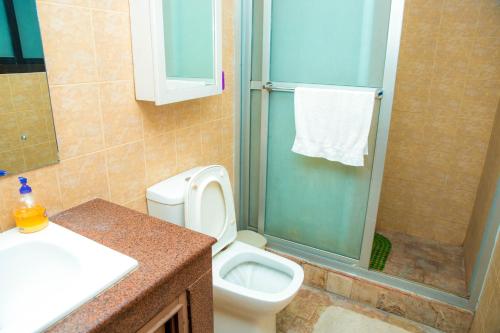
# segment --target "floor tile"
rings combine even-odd
[[[382,231],[381,233],[391,241],[392,245],[391,252],[387,261],[383,272],[387,274],[432,286],[455,294],[464,297],[468,296],[465,279],[464,258],[462,247],[456,246],[445,245],[435,241],[426,240],[401,233]]]

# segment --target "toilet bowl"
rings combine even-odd
[[[214,320],[216,333],[236,332],[247,333],[270,333],[276,331],[276,314],[289,304],[298,291],[303,281],[304,275],[302,268],[294,262],[279,256],[236,240],[237,228],[232,191],[228,174],[224,167],[215,165],[202,168],[196,168],[182,174],[180,178],[166,183],[178,183],[182,180],[185,184],[184,201],[184,213],[172,214],[173,207],[165,207],[167,214],[157,207],[151,212],[156,216],[166,220],[165,216],[182,216],[185,221],[170,221],[216,238],[217,242],[212,247],[213,263],[212,267],[214,299]],[[163,201],[156,195],[160,192],[157,183],[155,196],[150,197],[157,202]],[[178,200],[174,200],[177,208],[180,206]]]
[[[303,272],[301,267],[287,259],[241,242],[235,241],[225,250],[214,256],[212,269],[213,277],[215,312],[215,332],[276,332],[276,314],[288,305],[299,289],[303,281]]]

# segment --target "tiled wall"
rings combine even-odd
[[[32,73],[0,74],[0,169],[15,173],[55,163],[58,159],[48,87],[46,72]],[[22,134],[27,136],[26,140],[21,139]]]
[[[499,104],[490,141],[483,172],[478,190],[474,207],[464,245],[465,266],[467,281],[471,278],[473,268],[478,254],[485,229],[489,216],[497,185],[500,180],[500,104]]]
[[[500,92],[500,4],[498,0],[407,0],[406,5],[396,90],[379,215],[378,228],[392,230],[456,245],[463,243],[473,207]]]
[[[231,174],[233,166],[233,101],[234,87],[233,34],[233,0],[223,0],[223,66],[226,73],[226,89],[223,95],[161,107],[154,107],[150,103],[136,102],[134,95],[128,0],[46,0],[37,2],[48,72],[48,76],[61,163],[27,173],[35,193],[51,214],[97,197],[140,210],[145,212],[145,189],[152,184],[186,169],[202,164],[217,163],[225,165]],[[15,176],[0,180],[0,228],[4,230],[13,226],[10,212],[17,200],[17,186]]]
[[[500,332],[500,272],[500,242],[497,240],[495,252],[489,267],[485,285],[481,296],[471,330],[471,333],[496,333]]]

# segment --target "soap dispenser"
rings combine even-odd
[[[19,190],[20,196],[19,204],[13,214],[15,219],[16,225],[21,233],[31,233],[44,229],[48,224],[48,218],[46,214],[46,209],[35,201],[31,188],[27,183],[27,178],[23,177],[19,177],[19,182],[22,184]]]

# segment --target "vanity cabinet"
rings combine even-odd
[[[166,332],[186,333],[213,333],[212,248],[216,240],[210,237],[100,199],[95,199],[51,217],[51,221],[135,259],[139,262],[137,268],[119,282],[73,312],[50,328],[46,333],[87,332],[137,332],[160,333]]]

